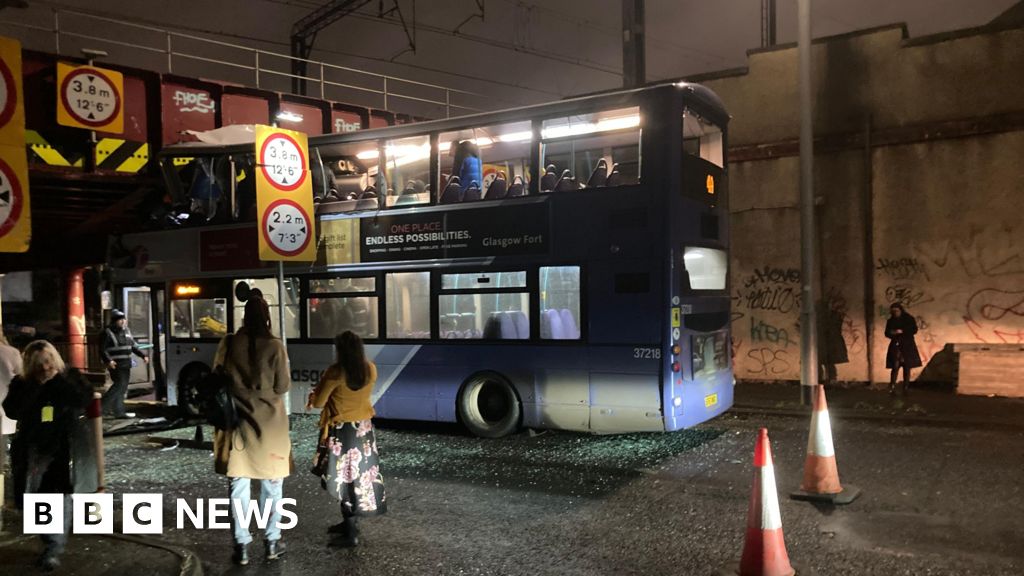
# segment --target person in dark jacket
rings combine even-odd
[[[148,364],[149,358],[140,349],[126,327],[126,321],[124,313],[114,308],[111,314],[111,322],[102,334],[101,358],[107,366],[112,382],[111,387],[107,390],[102,399],[102,405],[104,413],[115,418],[132,418],[135,414],[126,412],[124,404],[127,392],[132,364],[131,354],[136,354]]]
[[[903,371],[903,393],[907,394],[910,382],[910,369],[922,366],[922,362],[913,336],[919,331],[914,317],[907,313],[902,305],[898,303],[893,303],[890,308],[890,315],[885,327],[885,336],[890,339],[886,359],[886,368],[890,369],[890,380],[889,393],[894,395],[897,376],[901,366]]]
[[[12,446],[12,466],[16,502],[21,508],[24,493],[56,493],[65,495],[64,533],[40,535],[45,547],[39,563],[46,570],[54,570],[60,563],[59,556],[63,552],[70,526],[71,494],[73,490],[71,451],[72,438],[78,419],[83,413],[91,397],[91,387],[75,369],[67,370],[57,350],[48,342],[40,340],[29,343],[23,354],[23,372],[13,379],[3,405],[5,412],[17,420],[17,431]]]

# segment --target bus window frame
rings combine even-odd
[[[232,333],[236,330],[233,324],[233,318],[231,304],[233,297],[230,278],[216,277],[218,278],[185,278],[169,281],[166,285],[165,312],[167,322],[165,332],[169,343],[205,343],[218,342],[224,337],[193,337],[183,338],[174,335],[173,315],[173,301],[189,301],[199,299],[207,299],[216,300],[222,298],[226,299],[226,319],[227,333]],[[175,287],[182,284],[194,284],[203,287],[204,293],[199,294],[200,298],[192,297],[176,297]]]
[[[340,273],[324,272],[302,275],[301,321],[302,327],[301,333],[303,341],[314,343],[325,343],[332,342],[333,338],[311,337],[308,325],[309,317],[309,300],[313,295],[310,289],[310,281],[321,279],[374,278],[375,286],[374,291],[354,292],[336,292],[316,293],[332,297],[377,297],[377,338],[367,338],[361,337],[364,341],[376,343],[384,343],[388,340],[383,331],[387,325],[383,313],[385,306],[386,297],[384,293],[384,273],[389,270],[378,269],[364,272],[355,271]]]

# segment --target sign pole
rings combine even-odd
[[[279,325],[281,341],[287,351],[287,338],[285,326],[285,302],[286,302],[284,282],[284,270],[283,261],[278,261],[277,282],[279,298]],[[284,399],[286,414],[291,414],[290,401],[290,394],[286,394]]]
[[[817,256],[814,243],[816,237],[813,186],[813,102],[811,58],[812,54],[811,17],[812,0],[798,0],[798,27],[799,31],[798,54],[800,125],[799,145],[801,232],[801,380],[801,404],[812,405],[812,393],[818,384],[818,366],[816,302],[817,292]]]

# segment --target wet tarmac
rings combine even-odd
[[[202,560],[205,574],[583,575],[602,574],[708,574],[740,556],[750,492],[754,441],[758,427],[766,424],[771,436],[787,548],[793,561],[816,575],[930,574],[1020,575],[1024,568],[1024,430],[905,425],[895,422],[832,419],[841,479],[865,490],[861,498],[845,508],[830,508],[790,500],[785,496],[800,483],[808,423],[797,418],[733,413],[693,430],[670,434],[597,436],[559,432],[525,433],[501,440],[476,439],[454,427],[386,424],[378,434],[388,492],[388,515],[362,520],[362,543],[357,549],[331,549],[325,527],[340,520],[336,505],[307,471],[316,429],[313,417],[294,417],[296,472],[285,483],[285,496],[297,498],[298,527],[285,533],[289,551],[279,562],[264,562],[258,536],[251,565],[243,568],[230,565],[230,531],[168,530],[162,540],[191,549]],[[195,429],[183,429],[159,434],[182,442],[175,449],[139,434],[107,439],[108,485],[116,492],[163,492],[166,524],[174,525],[173,498],[225,497],[227,480],[214,474],[210,450],[185,447]],[[63,567],[61,574],[97,574],[83,566]]]

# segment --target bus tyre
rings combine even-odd
[[[177,403],[184,416],[189,417],[201,416],[202,411],[198,396],[199,384],[212,372],[208,366],[200,362],[195,362],[187,365],[180,371],[177,383]]]
[[[499,438],[512,433],[518,428],[522,413],[521,404],[514,388],[508,380],[499,374],[489,372],[475,375],[466,382],[458,397],[458,412],[462,423],[475,435],[488,438]]]

